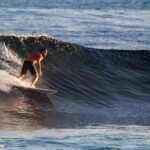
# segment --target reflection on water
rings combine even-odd
[[[98,121],[95,121],[96,116],[92,116],[92,117],[87,114],[79,114],[78,112],[74,113],[58,112],[56,107],[54,107],[54,105],[51,100],[47,95],[45,95],[38,93],[32,91],[32,92],[26,90],[22,90],[14,89],[10,93],[0,92],[0,97],[1,95],[0,101],[1,105],[0,106],[0,130],[29,130],[45,128],[74,128],[84,126],[88,124],[90,124],[94,121],[96,125]],[[105,116],[100,115],[102,121]]]
[[[31,92],[23,90],[21,91],[17,89],[13,89],[10,93],[0,92],[1,97],[0,100],[1,105],[0,106],[0,129],[7,130],[12,130],[16,129],[18,130],[37,129],[42,128],[42,126],[38,124],[38,121],[43,115],[42,111],[37,107],[38,103],[43,102],[41,103],[50,110],[50,109],[54,107],[53,103],[47,95],[45,95],[38,93]],[[47,113],[51,113],[50,111]]]

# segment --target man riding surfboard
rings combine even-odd
[[[42,75],[41,68],[41,60],[43,60],[44,56],[45,58],[47,54],[47,50],[46,48],[42,48],[40,51],[40,53],[38,52],[34,52],[26,54],[27,59],[25,59],[22,69],[21,73],[19,77],[19,79],[22,79],[25,75],[26,74],[28,69],[30,70],[30,72],[34,77],[31,84],[31,87],[37,82],[38,78],[40,76]],[[39,76],[35,66],[36,62],[37,63],[39,71],[39,75]]]

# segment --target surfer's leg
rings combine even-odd
[[[38,73],[37,73],[33,75],[34,77],[32,81],[31,87],[37,82],[38,78]]]
[[[38,79],[38,74],[35,66],[32,61],[29,66],[30,73],[34,76],[33,81],[32,79],[31,87],[36,83]]]
[[[18,78],[20,79],[24,78],[25,74],[21,74]]]
[[[28,67],[28,62],[25,61],[23,65],[21,73],[19,77],[17,78],[21,79],[24,78],[25,74],[27,73]]]

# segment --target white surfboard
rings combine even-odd
[[[13,86],[13,87],[26,89],[29,90],[39,92],[45,94],[53,94],[59,91],[57,90],[46,89],[38,88],[27,87],[19,86]]]

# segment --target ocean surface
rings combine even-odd
[[[28,150],[32,149],[37,150],[61,149],[110,150],[150,150],[150,18],[150,0],[83,0],[79,1],[67,0],[42,0],[29,0],[0,0],[0,149],[5,150],[11,149],[18,150]],[[17,78],[20,74],[23,63],[25,59],[25,54],[34,51],[38,51],[45,46],[48,50],[48,55],[42,62],[42,74],[35,86],[40,88],[55,89],[59,91],[56,94],[46,95],[23,89],[13,88],[9,85],[30,86],[33,77],[28,72],[25,78],[21,81]]]

